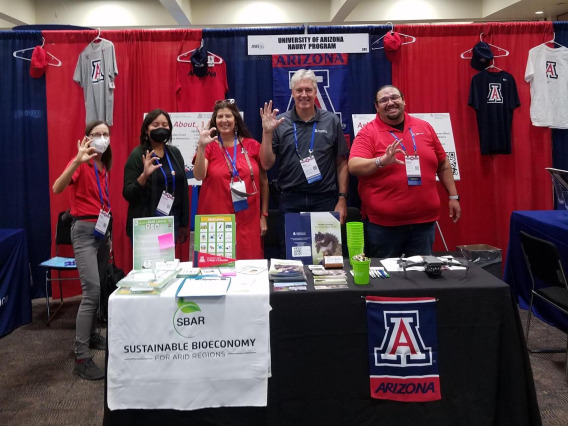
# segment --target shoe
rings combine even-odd
[[[105,377],[105,373],[97,366],[91,358],[81,360],[76,360],[74,370],[73,368],[73,373],[84,379],[89,380],[100,380]]]
[[[92,349],[102,350],[106,350],[106,347],[107,343],[106,338],[102,336],[99,334],[95,334],[90,340],[89,344],[89,348]]]

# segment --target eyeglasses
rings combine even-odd
[[[111,135],[110,134],[105,132],[106,133],[91,133],[89,136],[92,138],[103,137],[107,138]]]
[[[382,105],[386,104],[390,101],[395,102],[401,99],[401,95],[393,94],[394,95],[387,96],[380,98],[377,102],[377,104]]]

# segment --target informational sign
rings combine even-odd
[[[174,216],[163,216],[159,217],[137,218],[133,219],[133,269],[155,269],[156,262],[166,262],[175,260]]]
[[[369,53],[369,37],[368,33],[356,33],[354,34],[313,34],[283,35],[249,35],[247,43],[248,47],[248,55],[271,55],[294,54],[348,53]]]
[[[421,119],[429,123],[435,131],[449,159],[453,172],[454,180],[460,180],[459,167],[451,123],[450,114],[448,113],[411,113],[410,115],[416,118]],[[352,116],[354,135],[357,136],[358,132],[367,124],[376,118],[376,114],[353,114]]]
[[[234,262],[228,263],[222,261],[225,259],[235,259],[235,249],[236,237],[235,214],[227,214],[225,215],[195,215],[195,222],[194,253],[197,258],[195,263],[198,265],[205,262],[200,262],[200,257],[208,254],[211,256],[204,256],[209,259],[219,258],[220,262],[228,266],[234,265]]]
[[[319,264],[322,260],[324,256],[341,256],[342,252],[342,247],[339,212],[304,212],[302,213],[285,213],[285,222],[286,254],[286,259],[300,260],[305,264]]]

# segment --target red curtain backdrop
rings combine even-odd
[[[510,214],[515,210],[536,210],[553,208],[550,176],[543,168],[552,166],[550,129],[533,127],[529,115],[530,99],[529,84],[523,80],[529,49],[553,37],[553,28],[551,22],[533,22],[529,23],[496,23],[461,25],[401,25],[395,27],[395,31],[416,37],[416,43],[402,45],[400,57],[392,64],[392,83],[404,92],[408,113],[450,112],[461,178],[456,186],[461,197],[462,218],[456,225],[449,221],[447,206],[447,195],[440,184],[440,195],[442,202],[441,217],[439,223],[449,249],[454,250],[457,245],[485,243],[506,250],[508,242]],[[485,42],[507,49],[510,56],[495,58],[495,65],[513,75],[517,85],[521,106],[514,111],[512,138],[512,155],[480,155],[480,149],[475,110],[467,105],[471,80],[478,71],[470,67],[470,61],[460,58],[461,53],[471,48],[479,41],[481,32]],[[438,233],[434,250],[444,250]]]
[[[200,46],[201,30],[126,30],[122,31],[102,31],[100,36],[114,43],[118,70],[114,100],[114,124],[111,129],[111,141],[113,160],[109,192],[114,221],[113,248],[117,264],[127,272],[132,268],[132,249],[125,231],[127,204],[122,195],[124,165],[132,149],[139,144],[139,136],[144,113],[156,108],[161,108],[169,112],[175,112],[176,62],[177,55]],[[82,88],[72,80],[79,54],[97,35],[97,31],[43,31],[47,50],[62,61],[62,67],[48,67],[46,74],[48,121],[49,176],[51,186],[77,152],[77,140],[82,139],[85,128],[85,108]],[[51,194],[51,223],[55,225],[58,212],[68,208],[68,195],[65,191],[58,195]],[[176,254],[177,259],[189,260],[189,244],[185,243]],[[65,295],[80,294],[80,285],[73,289]]]

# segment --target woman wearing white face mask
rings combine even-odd
[[[69,163],[52,187],[54,193],[59,194],[69,185],[70,212],[73,217],[71,236],[76,263],[81,278],[82,298],[76,320],[76,334],[74,350],[76,361],[73,373],[87,380],[98,380],[104,378],[104,373],[92,360],[93,356],[90,349],[106,350],[106,339],[96,332],[96,315],[99,303],[100,287],[100,279],[107,269],[110,255],[111,225],[109,191],[109,173],[112,163],[112,155],[108,125],[102,121],[95,121],[88,124],[83,139],[77,142],[78,153]]]

